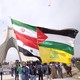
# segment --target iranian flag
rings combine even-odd
[[[47,37],[44,33],[37,28],[37,27],[26,24],[16,20],[12,19],[11,19],[13,26],[14,32],[16,36],[18,48],[19,48],[19,52],[22,52],[25,56],[29,56],[36,57],[39,59],[40,59],[39,48],[38,49],[38,44],[42,43]],[[40,32],[39,34],[38,41],[37,39],[37,31]]]

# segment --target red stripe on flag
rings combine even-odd
[[[14,31],[14,32],[16,36],[17,39],[21,41],[26,45],[33,48],[38,49],[37,40],[37,39],[24,34],[22,34],[19,32],[15,30]]]
[[[37,29],[37,40],[38,44],[40,44],[45,41],[48,37],[39,29],[37,27],[36,31]]]

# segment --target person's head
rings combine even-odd
[[[22,65],[24,67],[26,67],[26,62],[23,62]]]

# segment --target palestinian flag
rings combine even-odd
[[[32,56],[33,58],[33,56],[38,58],[39,59],[40,59],[39,48],[38,49],[38,44],[43,42],[47,37],[44,33],[40,31],[37,27],[26,24],[16,20],[12,19],[11,19],[13,26],[14,32],[16,36],[18,48],[19,48],[19,52],[21,52],[26,56]],[[40,34],[39,32],[39,38],[38,36],[39,42],[37,39],[37,30],[39,30]]]
[[[74,55],[74,44],[75,38],[78,32],[76,29],[70,29],[58,30],[54,30],[43,28],[38,27],[40,30],[46,34],[48,38],[43,42],[40,44],[39,45],[39,50],[41,58],[43,63],[48,62],[53,62],[51,61],[57,62],[61,62],[65,63],[70,64],[72,55]]]

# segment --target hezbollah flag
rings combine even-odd
[[[22,54],[26,56],[37,57],[39,59],[40,59],[39,48],[38,49],[37,39],[37,31],[35,31],[40,29],[38,29],[34,26],[29,25],[19,21],[12,19],[11,20],[11,21],[13,25],[14,32],[16,36],[18,48],[19,48],[19,52],[20,52],[24,53]],[[47,37],[42,31],[42,34],[39,36],[40,40],[38,42],[39,43],[43,42]]]
[[[46,34],[48,38],[43,42],[40,44],[39,43],[39,48],[40,56],[42,60],[43,63],[48,62],[62,62],[68,64],[70,64],[72,55],[74,55],[74,43],[76,35],[78,32],[76,29],[70,29],[58,30],[54,30],[43,28],[38,27],[41,31],[45,33],[45,36]],[[39,31],[37,35],[39,35],[40,32]]]

